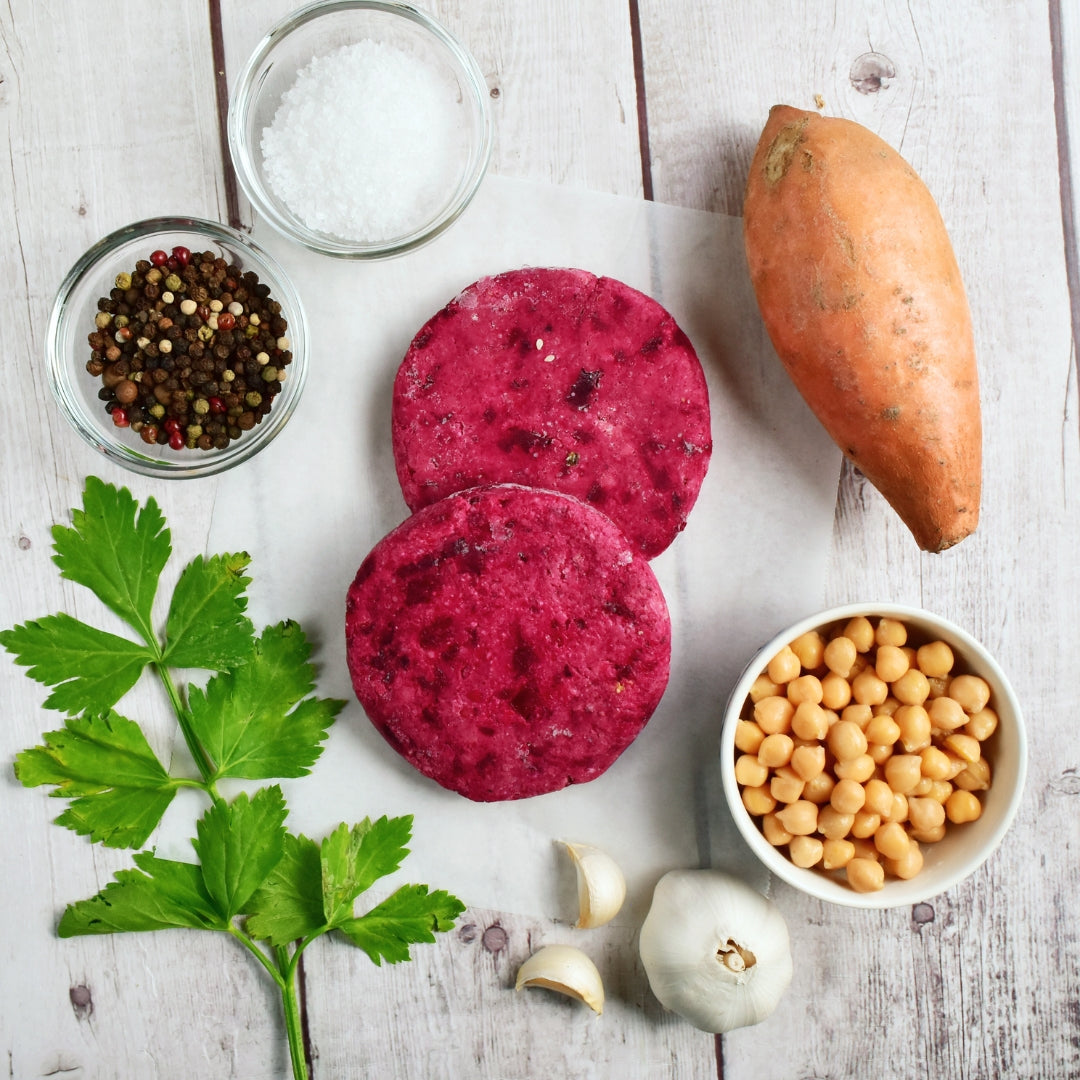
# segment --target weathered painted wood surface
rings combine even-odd
[[[556,924],[471,909],[453,933],[403,967],[375,970],[360,953],[326,942],[311,950],[304,986],[316,1077],[646,1077],[1077,1076],[1080,1072],[1079,743],[1070,695],[1080,676],[1074,637],[1080,618],[1077,397],[1074,314],[1079,310],[1073,200],[1080,184],[1080,15],[1063,0],[805,4],[789,0],[652,4],[442,0],[429,5],[474,51],[491,87],[498,131],[493,168],[499,173],[736,214],[751,152],[769,106],[778,100],[863,121],[906,154],[938,198],[967,281],[979,343],[986,432],[986,488],[981,529],[942,557],[921,555],[879,497],[848,469],[840,482],[827,601],[880,598],[925,605],[963,623],[997,653],[1025,703],[1032,757],[1026,799],[1005,846],[973,879],[922,907],[875,914],[828,907],[776,887],[793,938],[797,976],[778,1013],[762,1026],[714,1040],[661,1012],[637,963],[633,933],[612,929],[598,937],[611,1004],[600,1020],[554,995],[512,993],[513,971],[533,945],[558,932]],[[0,368],[0,627],[60,609],[91,615],[79,590],[59,582],[49,560],[49,527],[75,504],[88,470],[148,495],[151,483],[98,462],[57,417],[41,359],[51,295],[76,256],[105,231],[141,217],[176,211],[227,220],[232,210],[222,157],[214,72],[235,73],[249,48],[289,3],[229,2],[220,13],[222,67],[216,67],[209,5],[191,0],[145,9],[111,0],[74,4],[15,0],[0,10],[0,124],[8,154],[0,172]],[[4,763],[0,783],[2,902],[0,925],[0,1037],[10,1077],[282,1077],[289,1067],[283,1032],[267,982],[234,943],[184,933],[59,941],[52,931],[65,902],[95,892],[126,859],[47,824],[57,805],[19,787]],[[0,762],[7,763],[48,725],[39,690],[12,667],[0,672]],[[157,490],[181,553],[202,549],[217,485],[208,479]],[[164,750],[168,727],[149,722]],[[146,716],[164,715],[146,692]]]

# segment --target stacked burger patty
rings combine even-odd
[[[412,516],[378,543],[361,565],[347,597],[347,658],[355,691],[371,722],[395,749],[426,776],[470,799],[488,801],[532,796],[593,779],[605,771],[637,736],[661,700],[669,672],[671,633],[666,602],[649,562],[682,531],[708,468],[711,446],[708,392],[698,355],[671,315],[651,298],[615,280],[572,269],[525,269],[482,279],[471,285],[419,329],[399,369],[393,392],[392,432],[395,469]]]

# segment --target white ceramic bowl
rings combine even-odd
[[[414,6],[394,0],[318,0],[290,14],[268,31],[247,62],[233,90],[228,117],[229,148],[242,190],[262,217],[284,235],[314,251],[343,258],[376,259],[412,250],[439,235],[457,219],[473,198],[486,171],[492,150],[493,128],[487,84],[474,58],[443,26]],[[264,129],[272,125],[283,95],[296,83],[298,74],[315,60],[346,46],[368,47],[372,42],[418,61],[446,90],[438,120],[445,114],[453,118],[452,129],[431,132],[448,164],[437,195],[430,195],[392,235],[345,236],[313,227],[280,197],[267,171],[262,145]],[[340,126],[323,132],[331,147],[336,139],[343,148],[358,135]],[[381,194],[372,191],[364,196],[376,210]],[[382,192],[383,204],[401,191]],[[350,182],[342,178],[342,190]],[[394,88],[407,95],[407,88]]]
[[[1019,702],[1002,669],[982,645],[962,628],[926,610],[886,603],[840,606],[809,617],[780,632],[753,657],[735,686],[727,704],[721,740],[721,772],[726,800],[740,833],[769,871],[791,886],[817,898],[837,904],[863,908],[885,908],[917,904],[948,889],[975,872],[1000,844],[1016,814],[1023,792],[1027,761],[1026,738]],[[744,808],[735,774],[735,730],[753,683],[775,653],[804,633],[815,629],[824,631],[857,615],[891,617],[904,622],[916,643],[940,639],[953,649],[957,668],[984,677],[991,689],[990,705],[999,713],[999,727],[983,747],[992,768],[991,789],[982,793],[983,811],[977,822],[948,826],[946,836],[940,842],[921,845],[925,866],[914,878],[902,880],[886,876],[884,887],[877,892],[859,893],[848,886],[841,873],[801,868],[765,839],[755,818]]]

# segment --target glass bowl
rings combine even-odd
[[[1019,703],[1002,669],[982,644],[965,631],[942,617],[921,609],[893,604],[850,604],[813,615],[780,632],[753,657],[734,688],[727,704],[721,740],[721,776],[727,805],[743,838],[770,872],[789,885],[820,900],[858,908],[888,908],[918,904],[950,888],[975,872],[999,845],[1012,823],[1023,793],[1027,764],[1026,737]],[[747,715],[750,687],[782,648],[813,629],[823,634],[861,614],[875,623],[880,616],[902,621],[909,630],[909,640],[915,645],[940,640],[951,646],[955,659],[955,671],[979,675],[990,685],[990,705],[1000,718],[995,732],[981,745],[992,771],[990,788],[979,793],[983,811],[977,820],[959,825],[946,824],[944,839],[919,845],[924,859],[922,870],[906,879],[886,875],[883,888],[870,892],[856,892],[847,884],[842,871],[798,867],[782,849],[771,844],[744,805],[735,772],[737,723]]]
[[[167,478],[187,478],[214,475],[245,461],[267,445],[284,427],[300,400],[306,377],[307,359],[307,332],[303,308],[292,283],[276,261],[244,235],[221,224],[198,218],[160,218],[133,223],[102,238],[80,257],[62,282],[53,306],[45,338],[50,383],[61,409],[81,437],[109,460],[142,475]],[[148,260],[154,251],[169,253],[177,246],[196,252],[210,252],[245,272],[252,271],[270,291],[268,299],[279,302],[292,358],[267,415],[222,448],[201,449],[146,443],[131,426],[117,426],[100,395],[104,380],[86,370],[93,349],[87,338],[98,330],[99,299],[108,298],[119,274],[134,272],[138,260]],[[102,331],[115,343],[114,324]],[[179,305],[183,293],[178,291],[174,304]],[[213,346],[215,337],[203,345]],[[172,352],[174,364],[180,354]]]
[[[493,131],[487,84],[475,60],[444,27],[411,5],[390,0],[322,0],[296,10],[272,28],[255,49],[234,86],[228,117],[228,144],[242,190],[258,212],[283,235],[317,252],[344,258],[375,259],[410,251],[439,235],[457,219],[475,195],[490,160]]]

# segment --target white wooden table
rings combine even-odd
[[[956,247],[976,320],[986,435],[984,516],[978,534],[941,556],[922,555],[874,490],[846,467],[839,486],[826,602],[880,597],[929,607],[966,626],[1000,658],[1025,706],[1032,755],[1025,801],[1005,845],[971,880],[917,908],[874,913],[830,907],[776,887],[794,941],[795,982],[768,1023],[714,1040],[663,1012],[647,991],[630,931],[608,934],[603,946],[625,974],[613,991],[637,1005],[624,1023],[595,1022],[567,1001],[543,994],[524,1008],[508,987],[540,923],[476,908],[410,964],[377,970],[355,950],[317,945],[318,975],[305,982],[305,1008],[315,1077],[800,1077],[1075,1077],[1080,1075],[1080,747],[1075,700],[1080,678],[1080,515],[1076,353],[1080,292],[1074,207],[1080,188],[1080,17],[1071,0],[836,0],[831,5],[782,0],[470,0],[438,0],[427,5],[474,51],[490,85],[497,128],[493,172],[737,215],[750,154],[770,105],[779,101],[858,119],[901,150],[936,194]],[[88,471],[147,495],[154,485],[98,460],[59,417],[44,373],[43,342],[49,306],[62,275],[91,242],[122,223],[170,212],[252,224],[221,153],[222,98],[248,51],[290,0],[183,0],[144,6],[112,0],[12,0],[0,9],[0,344],[0,627],[62,609],[79,614],[79,591],[60,582],[50,561],[49,528],[77,504]],[[95,893],[126,860],[47,823],[56,805],[16,784],[9,762],[57,719],[40,711],[41,690],[5,659],[0,670],[0,1035],[7,1076],[104,1078],[283,1077],[289,1066],[276,998],[247,955],[217,935],[185,933],[57,940],[53,926],[66,901]],[[214,479],[158,488],[178,553],[203,551],[216,489]]]

